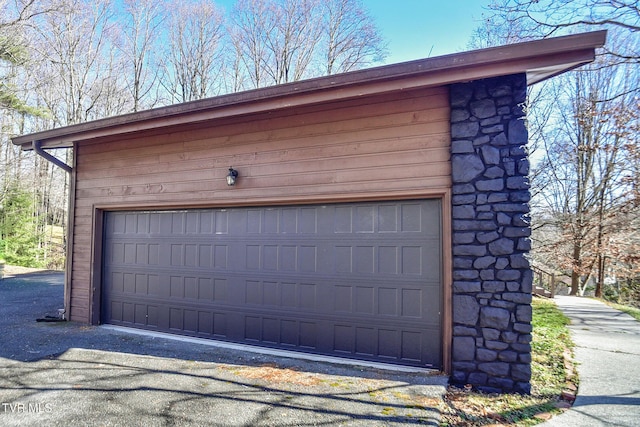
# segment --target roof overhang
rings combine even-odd
[[[31,150],[36,140],[42,148],[57,148],[72,147],[73,143],[111,136],[128,134],[179,125],[203,122],[211,120],[333,101],[381,93],[436,86],[513,74],[526,73],[528,84],[531,85],[593,61],[595,57],[595,49],[604,46],[607,31],[597,31],[470,51],[349,72],[215,97],[92,121],[16,137],[11,141],[25,150]]]

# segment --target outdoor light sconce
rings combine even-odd
[[[238,176],[238,171],[237,171],[231,167],[229,167],[229,172],[227,176],[226,175],[227,185],[230,186],[234,186],[237,178]]]

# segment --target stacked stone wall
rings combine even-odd
[[[530,392],[532,311],[531,305],[532,273],[526,255],[530,249],[529,188],[529,164],[527,148],[528,135],[525,122],[526,75],[521,74],[450,85],[451,113],[451,150],[453,193],[452,199],[453,233],[453,316],[452,384],[469,385],[486,392]]]

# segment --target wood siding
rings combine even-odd
[[[221,120],[133,135],[127,139],[80,142],[76,145],[76,168],[75,207],[70,304],[70,319],[83,322],[91,322],[91,282],[99,286],[99,272],[93,271],[94,251],[99,251],[92,242],[96,228],[95,209],[127,209],[289,204],[317,201],[346,201],[367,198],[405,198],[414,195],[444,195],[451,186],[449,115],[448,92],[446,86],[359,98],[252,115],[241,115]],[[224,179],[230,165],[240,172],[237,185],[230,189]],[[444,242],[449,238],[445,224]]]

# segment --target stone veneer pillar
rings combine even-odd
[[[531,363],[532,273],[526,255],[530,249],[529,190],[529,165],[527,147],[528,136],[525,119],[526,75],[520,74],[450,85],[451,113],[451,153],[453,188],[452,204],[453,228],[453,312],[452,384],[471,384],[477,389],[489,392],[530,392]]]

